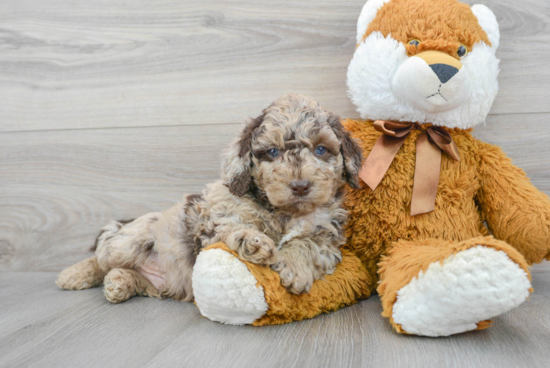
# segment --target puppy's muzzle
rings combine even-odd
[[[305,196],[309,193],[311,187],[311,183],[308,181],[294,181],[289,184],[293,194],[300,197]]]

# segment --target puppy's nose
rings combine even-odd
[[[290,187],[294,195],[298,196],[302,196],[306,195],[309,191],[311,185],[309,181],[294,181],[290,183]]]
[[[459,72],[459,69],[458,69],[453,66],[445,64],[434,64],[430,65],[430,67],[435,73],[441,82],[443,84],[444,84],[450,80],[453,76]]]

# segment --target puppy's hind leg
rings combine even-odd
[[[115,221],[113,221],[103,228],[103,233],[99,236],[95,253],[98,259],[98,263],[101,268],[107,272],[112,269],[117,268],[133,268],[144,261],[154,245],[154,239],[152,226],[158,219],[158,213],[149,213],[135,220],[125,224]]]
[[[101,269],[98,264],[97,257],[94,256],[87,259],[65,269],[59,274],[56,283],[60,288],[68,290],[81,290],[100,286],[106,274],[106,272]]]
[[[87,259],[65,269],[59,274],[56,283],[60,288],[68,290],[81,290],[96,287],[102,284],[104,278],[107,273],[108,269],[100,266],[98,262],[98,257],[94,256]],[[125,222],[112,221],[103,228],[97,237],[94,245],[91,250],[95,251],[111,238],[116,235]]]
[[[105,277],[104,282],[104,293],[106,298],[113,303],[119,303],[127,300],[136,295],[154,297],[164,299],[159,290],[154,287],[154,285],[143,276],[135,270],[116,268],[110,271]]]
[[[155,214],[151,213],[133,221],[112,221],[103,227],[94,244],[95,256],[78,263],[62,271],[58,276],[56,283],[60,288],[70,290],[80,290],[100,286],[103,280],[108,271],[114,268],[126,267],[131,268],[139,258],[144,253],[143,248],[148,246],[148,244],[152,244],[151,233],[149,226]]]

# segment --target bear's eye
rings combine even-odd
[[[468,51],[466,47],[464,45],[460,45],[460,46],[457,51],[457,55],[461,58],[467,55]]]
[[[414,45],[412,46],[418,47],[418,46],[420,42],[418,39],[414,39],[412,40],[411,40],[407,43],[410,45]]]
[[[274,158],[278,157],[279,155],[279,149],[275,148],[273,148],[267,151],[268,155]]]

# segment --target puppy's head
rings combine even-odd
[[[347,181],[351,187],[358,188],[358,173],[362,159],[361,149],[343,128],[338,117],[322,108],[317,102],[303,95],[291,94],[282,97],[263,111],[262,115],[246,124],[239,137],[225,156],[222,165],[223,180],[233,194],[240,196],[255,188],[266,197],[272,206],[300,212],[308,212],[320,205],[327,203]]]

